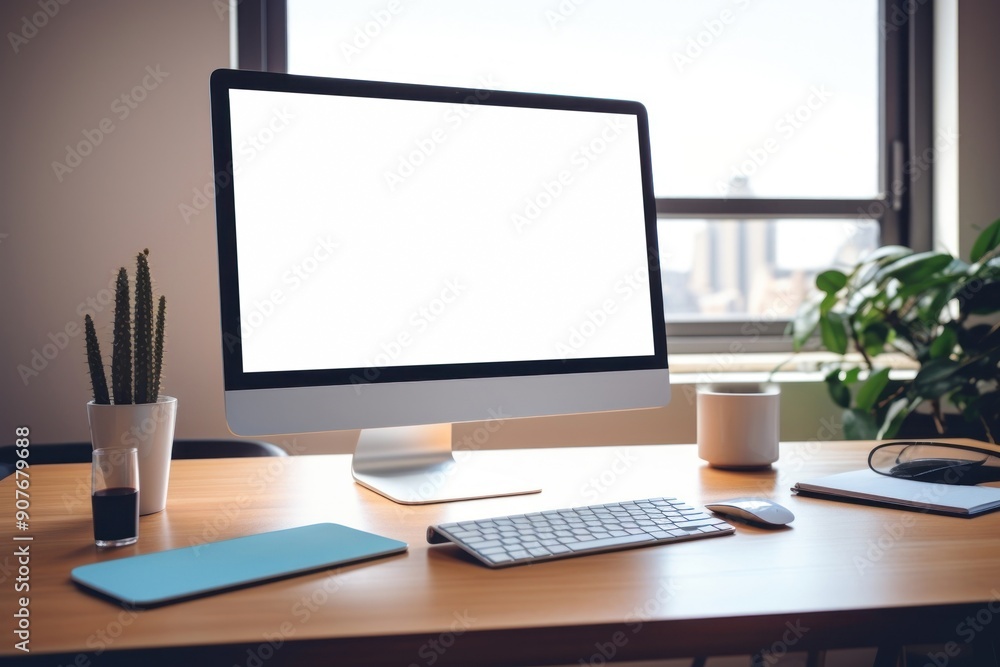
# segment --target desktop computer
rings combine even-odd
[[[538,491],[517,473],[506,474],[452,453],[450,423],[664,406],[670,397],[647,116],[638,102],[220,70],[211,79],[226,416],[231,429],[241,436],[360,429],[353,467],[356,481],[400,503],[421,503]]]

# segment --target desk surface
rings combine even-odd
[[[968,632],[1000,632],[1000,621],[988,623],[1000,609],[1000,512],[968,520],[793,496],[788,488],[798,480],[864,467],[870,443],[786,443],[772,472],[740,473],[711,469],[698,459],[693,445],[477,452],[538,475],[544,487],[542,494],[415,507],[396,505],[351,482],[349,456],[314,456],[277,459],[174,460],[166,512],[142,518],[138,545],[100,553],[92,544],[88,465],[37,466],[30,470],[30,530],[14,531],[14,478],[1,481],[2,519],[8,537],[3,559],[5,638],[0,654],[72,664],[78,652],[101,652],[100,665],[166,658],[164,647],[175,650],[169,661],[207,660],[217,664],[305,664],[338,658],[337,664],[529,664],[589,662],[609,652],[628,659],[704,654],[751,653],[764,649],[879,645],[893,641],[965,641]],[[732,536],[590,556],[493,571],[479,565],[453,546],[429,546],[424,538],[427,524],[663,495],[677,496],[694,505],[737,495],[769,495],[790,508],[797,517],[791,528],[773,531],[740,525]],[[131,610],[81,591],[70,582],[69,572],[76,565],[323,521],[340,523],[408,542],[408,554],[277,581],[155,609]],[[30,593],[10,594],[18,564],[10,546],[15,534],[30,536]],[[30,656],[14,650],[12,615],[18,594],[30,596]],[[963,620],[978,613],[979,631]]]

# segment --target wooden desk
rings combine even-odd
[[[728,473],[707,468],[690,445],[482,452],[540,475],[543,494],[416,507],[398,506],[351,482],[348,456],[173,461],[167,511],[142,518],[138,545],[100,553],[92,544],[87,465],[38,466],[32,469],[30,531],[14,531],[12,477],[0,483],[4,532],[4,638],[0,657],[32,657],[46,664],[186,664],[238,665],[367,664],[418,665],[601,664],[602,655],[633,659],[935,641],[964,643],[969,634],[998,634],[1000,618],[1000,513],[967,520],[796,497],[787,490],[798,479],[863,467],[869,443],[786,443],[773,472]],[[695,504],[738,495],[771,495],[797,514],[792,528],[775,531],[739,526],[737,535],[490,571],[450,546],[429,547],[424,538],[427,524],[660,495],[675,495]],[[264,584],[146,611],[128,609],[78,590],[68,577],[75,565],[323,521],[337,522],[407,541],[408,554]],[[12,534],[30,535],[30,656],[13,649],[16,562]]]

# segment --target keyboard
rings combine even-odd
[[[723,520],[696,509],[674,498],[651,498],[645,499],[441,524],[427,527],[427,539],[430,544],[454,543],[489,567],[496,568],[596,553],[733,534],[735,529]]]

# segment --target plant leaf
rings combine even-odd
[[[990,350],[994,356],[1000,351],[1000,323],[991,326],[983,324],[983,328],[976,328],[981,332],[986,331],[973,343],[978,347],[984,350]]]
[[[921,401],[917,400],[912,402],[906,398],[902,398],[895,401],[890,405],[884,418],[881,426],[876,434],[875,439],[885,439],[894,437],[898,431],[906,417]]]
[[[959,297],[961,312],[966,313],[983,315],[993,313],[1000,310],[1000,282],[989,282],[979,285],[979,290],[972,291],[973,284],[968,285]]]
[[[858,391],[855,399],[855,403],[858,409],[868,412],[872,411],[878,399],[887,385],[889,380],[889,368],[883,368],[871,374]]]
[[[844,355],[847,350],[848,338],[843,317],[839,314],[835,312],[829,312],[823,317],[819,319],[819,324],[823,345],[829,350],[837,354]]]
[[[966,354],[972,353],[981,347],[992,344],[1000,345],[1000,341],[996,340],[993,335],[995,332],[994,327],[988,324],[978,324],[967,328],[962,328],[957,331],[958,342]]]
[[[995,391],[990,393],[981,395],[971,401],[965,413],[966,419],[970,421],[977,421],[983,425],[987,432],[987,437],[990,442],[996,442],[1000,425],[1000,392]]]
[[[954,288],[949,289],[943,289],[937,292],[931,300],[923,309],[925,319],[933,321],[940,321],[942,311],[946,309],[953,298],[952,292]]]
[[[958,372],[961,363],[948,358],[932,359],[924,364],[913,381],[913,390],[924,399],[935,399],[963,385],[966,381]]]
[[[836,293],[829,293],[820,301],[819,310],[820,315],[825,315],[832,310],[832,308],[840,301]]]
[[[846,409],[850,407],[851,395],[847,386],[840,381],[839,377],[831,379],[828,375],[827,381],[827,385],[830,396],[834,403],[839,406]]]
[[[947,267],[944,273],[957,276],[969,273],[971,268],[970,264],[958,258],[953,258],[951,265]]]
[[[904,257],[885,266],[876,276],[876,280],[880,285],[890,278],[895,278],[904,283],[911,283],[928,278],[952,264],[953,257],[945,252],[929,251],[911,255]]]
[[[1000,245],[1000,219],[998,219],[981,232],[974,243],[970,253],[970,258],[973,263],[977,262],[985,255]]]
[[[864,327],[860,337],[863,346],[867,354],[874,356],[881,353],[884,349],[890,334],[890,329],[884,322],[876,321]]]
[[[886,245],[877,248],[863,258],[862,263],[869,263],[882,260],[894,260],[907,255],[913,254],[913,250],[905,246],[893,245]]]
[[[800,306],[796,313],[795,317],[790,323],[793,336],[793,349],[798,352],[801,348],[814,332],[820,320],[820,310],[818,302],[811,300]]]
[[[948,358],[953,351],[958,341],[957,334],[953,328],[949,327],[945,327],[937,337],[932,342],[929,349],[931,359]]]
[[[871,413],[856,409],[851,410],[846,410],[843,415],[843,429],[845,438],[849,440],[869,440],[874,439],[878,431],[878,427],[874,417]]]
[[[833,295],[845,286],[847,282],[847,276],[839,270],[831,269],[818,274],[815,282],[818,289],[830,295]]]
[[[884,295],[876,289],[873,283],[868,285],[863,285],[852,292],[849,292],[844,310],[845,314],[852,316],[869,310],[870,305],[879,301]]]
[[[955,286],[962,283],[960,277],[964,277],[964,273],[956,274],[947,273],[936,275],[927,280],[907,284],[898,292],[898,296],[904,300],[912,296],[918,295],[923,296],[930,296],[930,292],[944,291],[949,293],[954,290]]]

